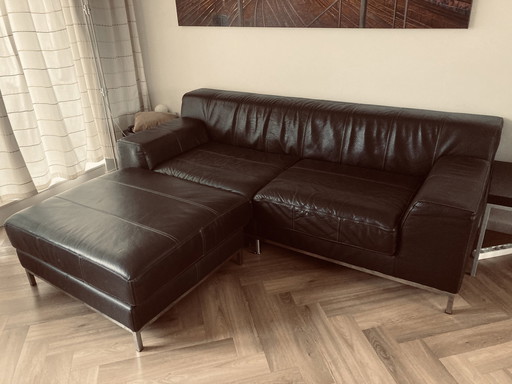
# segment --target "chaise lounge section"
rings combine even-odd
[[[35,284],[33,274],[45,280],[105,315],[134,334],[137,350],[142,350],[143,346],[140,331],[147,325],[234,255],[239,255],[244,239],[243,230],[251,215],[250,202],[242,196],[136,168],[111,173],[47,200],[13,216],[6,222],[6,230],[23,266],[28,271],[31,284]]]
[[[6,224],[7,233],[28,273],[39,276],[88,304],[134,333],[138,349],[142,348],[140,330],[242,248],[244,235],[254,239],[267,241],[316,257],[447,295],[447,310],[450,314],[454,295],[459,291],[480,224],[490,181],[490,167],[499,143],[503,120],[498,117],[429,111],[203,89],[184,94],[181,118],[120,140],[118,146],[121,169],[14,215]]]

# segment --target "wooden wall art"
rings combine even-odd
[[[243,27],[287,27],[310,28],[468,28],[471,9],[473,0],[176,0],[179,26],[220,26]]]

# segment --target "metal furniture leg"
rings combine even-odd
[[[491,210],[492,206],[489,204],[487,204],[486,207],[481,226],[478,240],[476,248],[473,252],[473,262],[471,272],[471,276],[475,276],[476,274],[479,259],[486,230]]]
[[[450,314],[454,313],[453,312],[453,307],[455,296],[454,294],[450,294],[448,297],[447,303],[445,311],[445,313]]]
[[[35,276],[27,270],[26,269],[26,274],[30,285],[32,286],[36,286],[37,284],[36,279],[35,281]]]
[[[134,341],[135,343],[135,347],[138,352],[140,352],[144,349],[143,345],[140,331],[137,332],[133,332]]]
[[[261,250],[260,241],[259,239],[253,238],[250,243],[250,245],[249,249],[251,253],[256,254],[261,254]]]
[[[261,253],[261,249],[260,240],[258,239],[255,240],[255,245],[254,252],[255,254],[260,255]]]

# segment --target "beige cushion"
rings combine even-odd
[[[149,112],[140,112],[136,113],[135,118],[135,122],[133,132],[137,132],[152,128],[158,125],[174,119],[178,116],[169,113],[159,112],[155,112],[151,111]]]

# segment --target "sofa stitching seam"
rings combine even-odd
[[[261,161],[246,159],[235,156],[220,153],[208,150],[200,149],[199,148],[195,150],[197,151],[195,152],[201,152],[210,153],[221,156],[242,161],[259,164],[281,170],[284,168],[278,165],[267,163]]]
[[[345,116],[343,120],[342,127],[342,135],[340,148],[339,152],[338,161],[339,164],[343,164],[343,152],[348,129],[350,128],[346,127],[347,121],[353,112],[354,108],[349,108],[349,110]]]
[[[61,196],[54,196],[55,198],[64,200],[76,205],[95,211],[103,213],[109,216],[114,217],[120,220],[133,225],[150,231],[158,234],[164,237],[166,237],[176,242],[178,242],[177,238],[172,235],[168,234],[164,232],[148,226],[141,224],[113,214],[106,211],[73,201],[68,199]]]
[[[445,119],[442,119],[442,123],[440,127],[437,135],[436,142],[433,155],[431,164],[431,168],[433,167],[436,160],[438,148],[439,143],[441,135],[445,127],[446,122]]]
[[[394,117],[389,129],[386,141],[386,145],[382,164],[382,170],[385,170],[385,168],[387,161],[387,157],[389,149],[389,142],[390,144],[393,128],[394,126],[401,114],[400,110]]]
[[[306,123],[306,128],[303,130],[302,135],[301,146],[300,151],[300,155],[299,153],[300,158],[304,158],[304,146],[305,148],[306,134],[309,126],[309,131],[311,135],[312,127],[312,112],[310,109],[309,111]]]
[[[319,172],[324,173],[335,176],[346,177],[352,179],[367,181],[371,181],[373,183],[389,186],[394,188],[399,189],[410,191],[414,191],[418,188],[410,188],[406,186],[397,185],[364,178],[345,174],[339,174],[335,172],[328,171],[322,170],[316,170],[318,169],[313,170],[309,168],[294,165],[287,170],[293,171],[295,169],[299,169],[316,173]],[[286,178],[280,176],[275,179],[281,179],[286,180]]]
[[[195,202],[191,200],[182,198],[177,196],[164,193],[160,192],[154,190],[133,185],[114,180],[105,179],[106,181],[117,184],[123,185],[127,187],[144,191],[161,196],[182,202],[198,207],[205,209],[216,215],[220,214],[218,211],[212,208],[207,206],[200,203]]]

